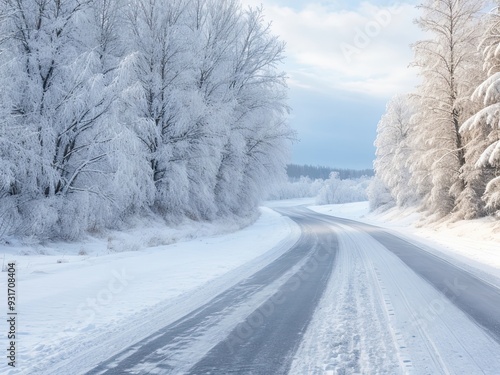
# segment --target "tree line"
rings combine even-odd
[[[284,43],[271,33],[263,18],[262,8],[244,8],[235,0],[0,0],[0,154],[0,237],[11,234],[74,239],[87,232],[117,226],[129,217],[154,212],[169,221],[177,221],[185,217],[200,220],[249,215],[277,180],[285,176],[285,166],[293,133],[285,120],[287,112],[285,74],[278,68],[284,56]]]
[[[370,189],[372,208],[387,205],[408,206],[415,205],[426,211],[436,220],[447,217],[454,219],[471,219],[489,215],[500,216],[500,15],[499,4],[478,0],[425,0],[418,7],[422,14],[415,22],[429,35],[429,39],[418,41],[413,46],[415,57],[413,64],[419,71],[421,83],[414,92],[398,95],[388,103],[386,112],[378,124],[376,159],[374,163],[376,178]],[[494,9],[485,13],[484,9]]]
[[[280,200],[302,198],[315,198],[316,204],[324,205],[327,204],[338,204],[367,201],[368,200],[367,191],[372,179],[371,177],[363,176],[359,178],[347,179],[340,179],[339,173],[333,171],[328,179],[312,179],[306,176],[302,176],[297,179],[290,179],[277,187],[267,198],[271,200]]]

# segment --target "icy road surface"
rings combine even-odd
[[[90,374],[383,374],[500,374],[500,290],[460,269],[377,227],[318,214],[304,208],[283,208],[278,211],[294,220],[301,228],[302,234],[298,242],[286,253],[243,281],[221,293],[205,305],[107,360],[87,373]]]

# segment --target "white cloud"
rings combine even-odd
[[[270,0],[243,0],[246,4],[257,5],[263,2],[266,18],[273,22],[273,32],[279,35],[287,44],[287,60],[285,69],[290,77],[290,85],[326,92],[335,92],[344,91],[362,93],[377,97],[389,97],[396,93],[410,90],[417,83],[414,71],[406,68],[413,57],[409,44],[421,38],[423,35],[413,23],[413,19],[417,17],[417,11],[412,4],[404,4],[389,6],[378,6],[370,2],[363,2],[351,10],[335,10],[330,6],[311,2],[299,9],[279,5]]]

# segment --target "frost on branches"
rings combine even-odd
[[[434,221],[442,218],[471,219],[490,214],[498,214],[500,207],[500,145],[499,141],[500,101],[500,38],[499,14],[481,15],[485,2],[480,0],[425,0],[419,7],[422,16],[416,22],[431,38],[414,43],[415,57],[414,65],[418,68],[422,80],[420,86],[403,101],[399,96],[388,104],[387,111],[379,123],[376,143],[377,157],[374,163],[377,176],[369,192],[373,208],[384,205],[388,206],[387,192],[397,206],[418,205]],[[480,50],[485,58],[482,62]]]
[[[367,189],[371,179],[368,177],[363,177],[356,179],[352,179],[340,180],[338,172],[331,172],[329,179],[325,180],[324,185],[319,192],[316,198],[316,203],[321,205],[326,204],[335,204],[356,202],[367,201]]]
[[[411,157],[411,150],[409,142],[410,130],[410,119],[412,114],[407,97],[401,95],[393,98],[387,105],[386,112],[381,119],[377,127],[377,137],[375,142],[376,150],[376,159],[374,162],[374,168],[379,181],[374,180],[374,184],[378,185],[377,189],[382,189],[383,184],[390,193],[394,202],[399,206],[406,206],[415,203],[417,197],[414,191],[413,192],[409,185],[411,175],[409,170],[408,161]],[[388,199],[383,199],[374,206],[380,206]],[[372,192],[377,191],[374,185]]]
[[[75,239],[86,231],[115,226],[131,215],[157,212],[170,221],[188,217],[198,220],[210,220],[223,216],[252,214],[261,198],[284,174],[292,132],[285,121],[287,110],[285,76],[279,69],[285,45],[271,34],[259,8],[243,9],[237,1],[211,0],[136,1],[131,3],[118,0],[59,1],[51,0],[0,0],[0,99],[3,103],[0,112],[0,237],[11,234]]]
[[[470,138],[469,151],[475,163],[474,170],[477,177],[482,183],[483,200],[485,204],[485,208],[488,213],[500,214],[500,35],[500,16],[498,10],[494,13],[488,15],[485,20],[486,28],[480,44],[480,49],[483,53],[484,67],[489,77],[476,88],[471,98],[475,102],[479,104],[480,109],[462,125],[460,132]]]

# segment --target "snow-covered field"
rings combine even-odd
[[[64,367],[65,361],[76,361],[80,358],[90,362],[107,358],[120,349],[152,333],[205,303],[222,291],[255,272],[290,248],[298,238],[300,231],[292,221],[267,208],[262,208],[260,218],[248,228],[230,234],[205,236],[168,245],[155,246],[155,241],[162,242],[173,237],[170,229],[158,227],[137,229],[129,234],[116,232],[111,239],[94,239],[85,243],[44,246],[1,247],[0,251],[5,253],[5,262],[15,261],[17,265],[17,299],[18,303],[17,342],[17,370],[8,369],[5,360],[1,361],[0,374],[51,374],[59,366]],[[0,273],[1,311],[6,311],[7,273]],[[194,236],[193,228],[189,231],[178,231],[177,236]],[[7,332],[6,319],[1,319],[0,332]],[[2,347],[6,347],[6,337],[2,335]],[[208,228],[195,227],[201,234]],[[45,252],[52,255],[36,254]]]
[[[314,211],[329,215],[363,222],[387,228],[392,233],[408,239],[412,242],[418,241],[424,248],[458,265],[495,285],[500,286],[500,222],[490,218],[486,218],[475,220],[453,222],[446,222],[420,227],[420,215],[414,210],[403,211],[396,209],[392,209],[383,213],[370,213],[368,201],[355,203],[328,205],[311,205],[307,207]]]

